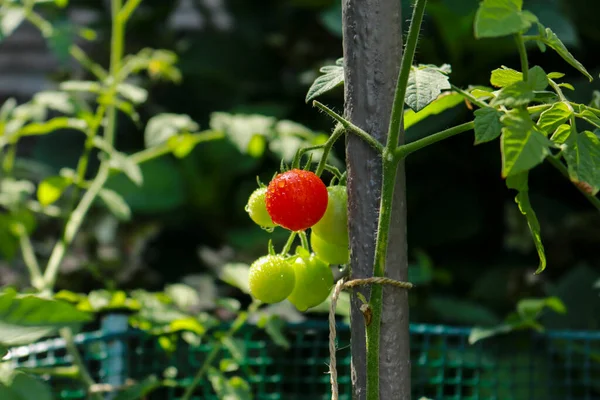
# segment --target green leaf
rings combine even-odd
[[[443,90],[451,89],[448,76],[442,72],[440,68],[428,66],[420,66],[418,67],[412,67],[407,83],[405,103],[409,107],[415,112],[419,112],[432,102],[437,99]]]
[[[542,91],[548,87],[549,83],[548,78],[545,72],[542,68],[538,66],[533,66],[535,67],[530,68],[528,72],[528,82],[531,86],[534,91]]]
[[[535,98],[535,94],[531,85],[529,82],[522,81],[518,81],[501,89],[496,96],[490,103],[493,107],[503,105],[507,107],[516,107],[526,105],[530,103]]]
[[[320,68],[320,70],[324,75],[317,77],[309,89],[305,99],[306,103],[327,92],[343,84],[344,80],[344,73],[343,58],[339,58],[334,65],[325,66]]]
[[[66,327],[77,328],[80,324],[91,321],[90,315],[78,310],[70,304],[62,301],[40,297],[35,295],[20,295],[13,291],[6,291],[0,295],[0,342],[5,346],[12,346],[32,343],[46,336],[54,334],[59,328]]]
[[[102,87],[100,83],[93,81],[64,81],[59,86],[60,89],[65,91],[84,92],[98,93],[101,91]]]
[[[576,115],[577,117],[582,119],[588,122],[598,128],[600,128],[600,119],[595,113],[588,109],[583,109],[580,113]]]
[[[272,316],[267,316],[265,323],[264,328],[266,332],[274,343],[279,346],[285,349],[290,349],[290,344],[288,340],[283,331],[286,325],[284,321],[279,317],[275,315],[270,315]]]
[[[522,81],[523,77],[522,73],[513,69],[503,66],[501,68],[493,70],[491,74],[490,82],[493,86],[498,87],[503,87],[508,86],[517,82]]]
[[[549,147],[552,143],[536,127],[531,120],[527,112],[523,110],[514,110],[501,117],[501,121],[503,125],[501,139],[502,161],[502,176],[505,177],[529,170],[542,162],[550,152]]]
[[[232,114],[217,112],[211,114],[210,125],[212,130],[224,132],[226,136],[238,149],[243,154],[250,154],[253,137],[257,135],[268,137],[272,136],[272,132],[276,119],[271,117],[255,114]]]
[[[113,400],[137,400],[142,399],[149,395],[153,391],[162,386],[161,381],[154,375],[150,375],[141,381],[123,391],[119,392]]]
[[[128,100],[135,104],[139,104],[143,103],[147,100],[148,94],[147,90],[138,86],[133,85],[128,83],[122,83],[117,86],[117,90],[119,94]]]
[[[25,10],[21,7],[11,6],[7,6],[1,9],[0,20],[0,40],[9,36],[19,27],[25,18]]]
[[[502,334],[511,332],[515,327],[509,324],[502,324],[492,328],[488,328],[474,327],[471,331],[469,335],[468,342],[471,345],[483,339]]]
[[[102,188],[99,193],[99,196],[114,216],[115,215],[119,220],[128,221],[131,216],[131,211],[128,205],[121,195],[114,191],[106,188]]]
[[[432,115],[436,115],[446,110],[461,104],[464,100],[462,95],[457,93],[442,94],[435,100],[420,111],[416,113],[411,109],[406,110],[404,114],[404,128],[407,129],[419,122]]]
[[[40,379],[24,372],[13,369],[7,365],[0,367],[0,380],[2,387],[0,390],[0,398],[8,400],[33,400],[53,400],[52,391],[49,385]]]
[[[551,139],[554,143],[561,144],[565,143],[568,141],[572,131],[570,125],[566,124],[561,124],[556,130],[552,136]]]
[[[537,319],[545,308],[549,308],[554,311],[561,314],[566,313],[566,308],[563,302],[557,297],[547,297],[549,298],[537,299],[529,298],[520,300],[517,305],[517,312],[522,319]]]
[[[47,206],[53,203],[58,200],[67,187],[71,184],[71,180],[66,178],[62,176],[53,176],[43,180],[38,186],[37,191],[37,196],[38,200],[42,206]]]
[[[217,396],[217,398],[225,400],[252,400],[252,392],[249,384],[242,378],[235,376],[228,379],[218,370],[214,367],[210,367],[207,372],[207,376]]]
[[[570,177],[573,182],[584,182],[592,186],[594,195],[600,188],[600,138],[590,131],[585,131],[576,135],[575,139],[570,143],[564,151],[564,156],[567,163]]]
[[[536,275],[540,273],[546,268],[546,259],[545,252],[541,238],[540,227],[536,214],[531,206],[527,189],[520,189],[515,199],[515,200],[518,205],[521,212],[526,218],[539,258],[539,265],[536,271]]]
[[[71,114],[75,111],[75,107],[68,93],[57,91],[45,91],[37,93],[33,98],[33,101],[38,104],[42,105],[47,108],[61,112],[65,114]]]
[[[554,50],[568,63],[579,71],[591,81],[593,80],[593,78],[582,64],[574,58],[574,57],[568,50],[564,44],[550,28],[546,28],[544,32],[543,42]]]
[[[147,124],[144,136],[145,142],[145,146],[149,148],[157,146],[167,141],[171,137],[180,133],[190,132],[198,130],[198,124],[191,119],[188,115],[182,114],[163,113],[155,116],[150,119]]]
[[[485,107],[479,109],[474,112],[475,117],[474,121],[475,145],[494,140],[502,134],[502,125],[499,119],[502,117],[503,113],[492,107]]]
[[[522,32],[530,28],[537,19],[533,14],[527,11],[522,11],[522,0],[483,0],[480,4],[475,16],[475,38],[498,37],[505,36],[516,33]]]
[[[556,131],[556,129],[570,118],[572,114],[572,109],[568,105],[563,102],[559,102],[553,104],[550,108],[542,112],[539,119],[537,123],[538,128],[547,135],[549,135]]]
[[[235,360],[240,363],[243,362],[246,356],[246,350],[245,345],[243,340],[232,338],[227,336],[222,339],[222,343],[229,353],[233,358]]]
[[[111,167],[117,170],[121,171],[134,183],[138,186],[142,186],[143,182],[143,175],[140,167],[138,164],[125,154],[113,151],[111,155],[110,163]]]
[[[248,281],[249,271],[249,267],[247,264],[239,263],[228,263],[223,266],[219,271],[218,275],[220,279],[230,285],[235,287],[239,289],[243,292],[248,294],[250,293]]]

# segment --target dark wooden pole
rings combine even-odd
[[[401,0],[343,0],[344,49],[345,71],[345,116],[356,125],[372,134],[384,144],[386,138],[399,68],[402,46]],[[382,170],[380,157],[364,141],[349,134],[346,145],[347,151],[350,244],[352,253],[351,262],[351,279],[372,276],[376,233],[381,187]],[[410,399],[410,356],[407,294],[405,290],[385,286],[381,331],[380,354],[380,400]],[[386,273],[389,278],[407,281],[406,207],[404,162],[399,167],[393,204],[392,226],[390,231]],[[354,399],[362,400],[366,398],[366,359],[365,320],[360,310],[361,300],[353,294],[351,309],[353,387]],[[361,289],[368,300],[368,289]]]

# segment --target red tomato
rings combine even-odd
[[[312,172],[298,169],[294,169],[277,175],[267,187],[266,204],[267,210],[274,223],[292,231],[301,231],[309,228],[316,224],[323,216],[327,208],[328,200],[328,192],[326,186],[318,176]]]

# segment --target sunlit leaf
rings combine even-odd
[[[570,118],[572,114],[572,109],[568,105],[563,102],[559,102],[554,104],[548,109],[542,112],[538,121],[537,125],[541,131],[548,135],[556,131],[556,129]]]
[[[545,28],[544,33],[543,42],[548,46],[555,50],[564,60],[579,71],[584,75],[592,82],[593,78],[582,64],[574,58],[574,57],[568,50],[564,44],[553,31],[549,28]]]
[[[483,0],[480,4],[475,17],[475,25],[474,30],[476,38],[500,37],[522,32],[530,28],[534,22],[537,22],[537,17],[530,12],[522,10],[523,0]]]
[[[148,121],[144,135],[145,145],[148,148],[157,146],[169,140],[169,138],[181,133],[192,132],[198,130],[198,124],[191,119],[188,115],[182,114],[163,113],[154,116]]]
[[[411,109],[406,110],[404,114],[404,127],[407,129],[421,121],[432,115],[436,115],[446,110],[463,103],[464,99],[462,95],[457,93],[452,93],[450,94],[443,94],[420,111],[416,113]]]
[[[0,343],[11,346],[31,343],[54,333],[61,327],[76,327],[91,320],[90,315],[78,310],[70,304],[62,301],[40,297],[35,295],[20,295],[12,291],[6,291],[0,295]]]
[[[312,100],[321,95],[343,84],[344,80],[344,69],[343,58],[337,59],[335,65],[325,66],[319,69],[324,74],[315,79],[315,80],[309,89],[305,100],[307,103]]]
[[[415,112],[419,112],[436,99],[440,95],[443,90],[447,90],[451,88],[448,77],[440,68],[428,66],[412,67],[407,83],[405,104]]]
[[[568,146],[564,149],[564,156],[567,163],[570,177],[573,182],[584,182],[593,187],[593,194],[597,193],[600,188],[600,138],[590,131],[585,131],[577,134],[573,141],[568,142]]]
[[[479,109],[474,112],[475,117],[474,122],[475,145],[491,141],[495,139],[501,135],[502,126],[500,119],[503,113],[491,107],[485,107]]]
[[[37,191],[37,196],[38,200],[42,206],[46,206],[51,204],[58,200],[67,187],[71,184],[70,180],[64,177],[60,176],[53,176],[43,180],[38,186]]]
[[[541,273],[546,267],[546,259],[544,247],[541,238],[539,221],[530,203],[528,187],[528,170],[515,175],[508,177],[506,183],[508,188],[519,190],[515,200],[518,205],[519,209],[526,219],[539,257],[539,265],[535,273]]]

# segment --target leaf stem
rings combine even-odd
[[[451,85],[451,89],[456,92],[460,94],[470,102],[481,108],[489,106],[486,103],[478,99],[470,93],[452,84]]]
[[[474,129],[474,120],[439,132],[413,142],[402,145],[397,148],[395,153],[398,158],[403,158],[416,151],[458,134]]]
[[[42,290],[44,286],[44,281],[42,273],[29,236],[23,224],[18,224],[17,228],[18,232],[20,247],[22,254],[23,260],[29,272],[32,286],[38,290]]]
[[[398,141],[402,127],[401,123],[402,121],[407,85],[408,80],[412,66],[417,46],[419,34],[427,0],[417,0],[414,8],[410,25],[406,45],[402,57],[392,109],[387,141],[390,148],[394,148],[398,145]]]
[[[158,146],[151,147],[133,154],[129,156],[130,160],[137,164],[140,164],[170,153],[172,150],[168,143],[164,143]],[[217,131],[207,130],[195,134],[195,144],[207,141],[219,139],[223,138],[225,136],[223,132]]]
[[[529,66],[527,53],[524,42],[522,34],[516,34],[515,39],[519,53],[522,72],[523,81],[528,81],[528,76]]]
[[[337,140],[344,134],[345,130],[342,125],[338,125],[332,134],[323,146],[323,152],[320,159],[315,173],[317,176],[321,176],[322,172],[325,170],[329,156],[330,151]]]
[[[549,156],[546,158],[550,163],[554,167],[565,177],[570,180],[570,178],[567,167],[555,156]],[[600,210],[600,199],[597,197],[589,193],[583,188],[578,185],[574,184],[574,185],[588,200],[599,212]]]
[[[383,145],[380,143],[368,133],[344,118],[323,104],[315,100],[314,100],[312,104],[321,110],[337,121],[345,128],[359,137],[374,148],[380,155],[383,151]]]

